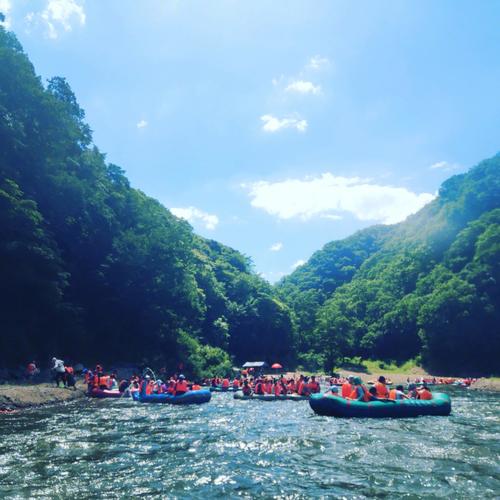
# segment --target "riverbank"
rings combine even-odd
[[[476,381],[470,388],[471,390],[475,390],[495,392],[500,393],[500,377],[491,377],[489,378],[481,378]]]
[[[47,405],[61,403],[85,397],[85,385],[78,382],[76,390],[65,388],[58,388],[49,383],[42,383],[33,385],[21,384],[10,384],[0,385],[0,411],[20,410]]]
[[[383,375],[395,385],[407,385],[408,379],[412,382],[419,378],[430,379],[434,378],[439,379],[453,378],[458,380],[462,377],[453,377],[441,375],[431,374],[420,367],[415,366],[410,369],[403,372],[396,373],[391,371],[376,370],[372,371],[360,371],[343,369],[339,370],[342,377],[357,376],[361,378],[365,383],[377,380],[379,376]],[[479,379],[469,387],[470,390],[475,390],[495,392],[500,393],[500,377],[484,377]],[[284,376],[297,378],[301,373],[305,375],[312,375],[312,373],[302,372],[287,372]],[[328,378],[325,374],[321,374],[322,377]]]

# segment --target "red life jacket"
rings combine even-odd
[[[342,389],[341,394],[343,398],[349,398],[352,392],[354,387],[348,382],[346,382],[342,385]]]
[[[359,386],[362,388],[363,392],[363,396],[362,401],[367,402],[369,402],[371,398],[370,399],[370,394],[366,387],[363,385]],[[350,398],[350,399],[357,400],[359,397],[357,387],[356,385],[351,393]]]
[[[224,379],[223,379],[222,383],[222,387],[225,388],[229,388],[229,386],[230,384],[228,379],[226,378]]]
[[[182,394],[188,391],[188,386],[186,381],[184,380],[178,380],[175,386],[175,393],[178,394]]]
[[[419,399],[424,400],[432,400],[433,398],[432,393],[429,391],[425,389],[421,389],[423,390],[419,391]]]
[[[377,382],[375,385],[376,390],[377,392],[376,393],[377,397],[382,398],[388,398],[389,396],[389,392],[385,384],[381,383],[382,382]]]
[[[311,381],[308,385],[309,391],[312,393],[317,393],[320,391],[320,387],[319,383],[315,381]]]
[[[238,389],[240,386],[240,384],[238,380],[236,379],[234,379],[233,382],[233,388]]]

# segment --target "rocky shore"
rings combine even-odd
[[[82,383],[77,384],[76,390],[61,387],[57,388],[54,384],[44,383],[38,384],[8,384],[0,385],[0,411],[5,412],[26,409],[46,405],[61,403],[85,397],[85,387]]]

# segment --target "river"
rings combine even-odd
[[[62,406],[33,410],[18,414],[0,415],[0,498],[54,497],[65,498],[125,497],[166,498],[267,497],[290,498],[326,497],[347,498],[491,498],[500,496],[500,398],[497,394],[450,389],[453,405],[451,417],[422,417],[414,419],[346,420],[315,416],[307,402],[281,401],[277,402],[235,401],[230,393],[214,394],[209,404],[186,407],[141,405],[130,400],[94,400],[76,401]]]

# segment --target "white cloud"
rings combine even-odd
[[[446,161],[441,161],[431,164],[429,168],[435,170],[441,170],[447,172],[449,172],[458,169],[458,165],[456,164],[452,164]]]
[[[291,267],[292,270],[294,270],[299,267],[305,264],[305,260],[299,259],[301,260],[296,261]]]
[[[41,21],[46,24],[47,30],[47,36],[52,39],[57,39],[60,33],[61,28],[67,32],[71,31],[75,23],[84,26],[86,21],[86,16],[82,5],[75,0],[48,0],[46,7],[40,14]],[[29,13],[26,19],[30,23],[33,19],[33,13]]]
[[[268,272],[263,272],[257,273],[264,279],[265,279],[271,283],[275,283],[285,276],[285,273],[280,271],[272,271]]]
[[[145,120],[140,120],[136,125],[138,129],[145,128],[148,124],[149,123]]]
[[[344,218],[340,215],[336,214],[323,214],[322,213],[321,218],[333,220],[341,220]]]
[[[271,115],[267,114],[260,117],[261,121],[264,122],[262,128],[265,132],[269,132],[273,133],[283,129],[289,128],[293,128],[300,132],[305,132],[307,128],[308,124],[306,120],[298,118],[278,118]]]
[[[283,247],[283,243],[279,242],[272,244],[271,247],[268,249],[271,251],[276,252],[280,251]]]
[[[214,230],[219,223],[219,219],[216,215],[207,213],[195,207],[189,206],[191,207],[179,208],[170,208],[170,210],[174,215],[178,217],[186,220],[192,224],[196,224],[198,221],[202,223],[207,230]]]
[[[315,85],[309,81],[300,80],[296,80],[291,82],[285,89],[286,92],[293,92],[303,94],[308,94],[319,95],[321,92],[321,88],[319,85]]]
[[[315,217],[322,217],[339,218],[339,213],[346,212],[352,214],[358,219],[364,221],[372,221],[390,224],[404,220],[409,215],[416,212],[436,196],[428,193],[417,194],[401,187],[388,186],[376,184],[368,180],[355,177],[347,178],[334,175],[330,173],[325,173],[319,176],[302,179],[289,179],[277,182],[259,181],[245,186],[251,198],[251,205],[281,219],[288,219],[297,218],[305,220]]]
[[[9,0],[0,0],[0,13],[4,14],[5,18],[4,22],[0,22],[0,26],[2,26],[6,29],[10,29],[11,26],[10,17],[9,17],[12,6],[11,1]]]
[[[316,55],[311,58],[308,63],[306,67],[307,69],[318,70],[319,70],[329,65],[329,61],[328,58],[320,56],[321,55]]]

